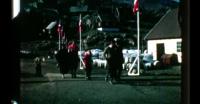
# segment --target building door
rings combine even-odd
[[[156,46],[157,50],[157,60],[161,61],[160,60],[162,55],[165,54],[165,50],[164,43],[161,43],[157,44],[157,48]]]

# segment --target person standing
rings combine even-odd
[[[116,47],[113,40],[111,40],[110,44],[106,47],[103,54],[107,62],[107,71],[105,79],[105,81],[108,81],[109,79],[109,83],[113,84],[113,81],[116,80],[116,57],[115,59],[116,55],[116,49],[115,51]]]
[[[91,80],[91,76],[92,66],[92,54],[90,50],[88,49],[84,52],[83,57],[84,67],[86,75],[86,80]]]
[[[41,73],[42,67],[41,69],[42,65],[41,67],[42,59],[40,57],[36,57],[34,60],[36,72],[35,75],[41,77],[42,75],[42,71]]]
[[[73,40],[69,43],[68,48],[68,58],[69,62],[68,60],[69,64],[69,68],[71,71],[72,78],[76,78],[76,73],[78,66],[79,59],[78,54],[78,47]]]
[[[116,48],[115,47],[116,55],[116,64],[115,64],[117,69],[116,70],[116,79],[117,81],[121,80],[121,76],[122,70],[123,69],[122,65],[124,62],[124,60],[122,50],[122,45],[120,40],[118,39],[120,38],[114,38],[114,40]]]
[[[64,78],[64,74],[67,74],[68,72],[68,59],[67,61],[68,57],[67,49],[62,47],[61,50],[60,49],[56,55],[55,55],[57,62],[58,60],[58,65],[61,75],[62,73],[62,78]]]

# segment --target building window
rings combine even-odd
[[[181,42],[177,42],[177,52],[181,52]]]

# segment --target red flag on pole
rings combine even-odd
[[[61,24],[59,23],[58,25],[57,32],[60,33],[61,29]]]
[[[59,36],[60,35],[62,38],[64,34],[63,29],[63,28],[59,22],[57,30]]]
[[[139,9],[139,4],[138,0],[134,0],[133,13],[136,13]]]

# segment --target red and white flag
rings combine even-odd
[[[62,38],[64,34],[63,27],[59,22],[57,30],[59,36],[60,35]]]
[[[139,1],[138,0],[134,0],[133,13],[136,13],[139,9]]]
[[[57,28],[57,32],[60,33],[61,31],[61,24],[59,23]]]

